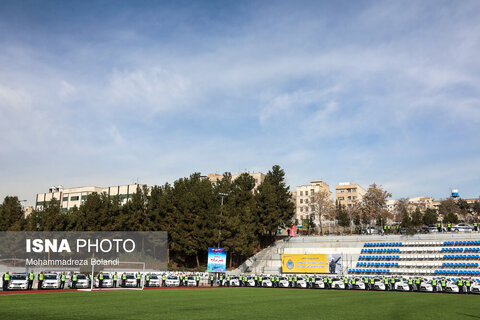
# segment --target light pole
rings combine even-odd
[[[220,217],[220,222],[219,233],[218,244],[217,248],[220,248],[221,234],[222,219],[223,211],[222,212],[223,208],[224,197],[228,196],[228,194],[226,193],[219,193],[220,197],[221,195],[221,200]]]

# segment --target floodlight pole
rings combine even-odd
[[[223,209],[224,197],[228,196],[228,194],[226,193],[219,193],[219,194],[221,197],[221,202],[220,215],[220,219],[219,236],[217,248],[220,248],[221,234],[222,221]]]

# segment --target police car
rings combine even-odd
[[[28,286],[28,274],[26,273],[12,273],[10,277],[10,281],[8,286],[8,290],[27,290]]]
[[[316,277],[314,281],[314,288],[318,288],[323,289],[325,288],[325,283],[324,283],[322,278],[320,278]]]
[[[255,282],[254,277],[249,276],[248,278],[247,276],[247,280],[246,285],[248,287],[255,287]]]
[[[235,287],[239,287],[240,285],[240,281],[238,276],[230,276],[230,281],[229,285]]]
[[[473,281],[472,285],[471,286],[470,291],[471,293],[480,294],[480,283],[476,281]]]
[[[264,287],[272,287],[273,285],[273,284],[269,277],[265,277],[262,281],[261,286]]]
[[[404,281],[397,281],[394,286],[394,290],[399,291],[409,291],[410,289],[408,283],[407,283]]]
[[[297,277],[296,289],[297,288],[305,288],[307,287],[305,279],[302,277]]]
[[[279,288],[288,288],[289,286],[288,278],[286,277],[280,277],[279,284]]]
[[[365,283],[364,283],[362,278],[353,278],[351,282],[351,289],[358,290],[365,290]],[[356,283],[353,283],[354,282]]]
[[[180,285],[180,281],[179,276],[175,275],[168,275],[166,279],[166,286],[169,287],[176,287]]]
[[[44,280],[41,288],[44,289],[58,289],[60,286],[60,279],[58,274],[56,273],[48,273],[44,274]]]
[[[344,279],[338,278],[333,278],[332,281],[332,288],[335,289],[345,289],[345,284],[343,280]]]
[[[459,287],[452,281],[448,281],[446,284],[444,292],[454,293],[458,293],[459,291]]]
[[[126,275],[126,279],[124,282],[122,279],[121,284],[124,287],[136,287],[137,285],[136,275],[133,273],[127,273]]]
[[[420,284],[420,286],[419,291],[424,292],[433,292],[433,289],[432,280],[426,281],[428,280],[422,280]]]
[[[452,231],[457,232],[471,232],[473,231],[473,227],[469,225],[464,223],[460,223],[452,227]]]
[[[76,288],[90,288],[90,281],[87,275],[83,274],[76,274],[77,277]],[[68,285],[71,289],[73,286],[73,282],[71,279]]]
[[[196,276],[189,276],[185,278],[187,279],[185,280],[184,278],[185,283],[183,284],[186,286],[196,286],[196,279],[195,281]]]
[[[103,272],[103,278],[102,287],[105,288],[112,288],[113,286],[113,276],[111,273],[107,272]],[[98,276],[95,279],[95,287],[99,288],[99,281],[100,283]],[[135,284],[136,286],[136,283]]]
[[[385,284],[381,279],[375,278],[374,280],[374,284],[373,288],[374,290],[385,291],[386,289]]]
[[[149,282],[148,286],[151,287],[159,287],[160,285],[160,279],[157,275],[157,274],[152,273],[150,274],[149,275]]]

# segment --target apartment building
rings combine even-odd
[[[358,184],[353,184],[349,182],[340,182],[335,188],[336,196],[336,200],[338,204],[345,208],[352,207],[355,202],[360,202],[367,191]]]
[[[236,180],[239,176],[245,173],[246,173],[255,179],[255,188],[253,189],[257,189],[260,184],[262,184],[265,179],[265,174],[259,172],[257,173],[244,172],[240,172],[232,175],[232,181]],[[222,175],[215,173],[209,173],[206,178],[212,182],[213,183],[217,182],[223,179],[223,175]]]
[[[314,180],[308,185],[297,186],[296,189],[292,194],[292,198],[294,198],[295,205],[296,207],[295,218],[300,224],[304,220],[309,218],[314,213],[314,221],[317,226],[320,222],[314,207],[311,204],[311,198],[313,195],[321,190],[326,191],[333,203],[332,193],[328,184],[321,180]]]
[[[143,189],[144,185],[134,184],[123,185],[104,187],[89,186],[69,188],[65,188],[62,186],[53,187],[49,188],[48,192],[37,194],[36,199],[35,209],[40,210],[44,208],[45,204],[49,202],[54,198],[61,202],[61,207],[64,212],[76,206],[79,207],[86,199],[89,194],[96,193],[100,194],[104,193],[112,197],[118,195],[122,204],[125,204],[132,196],[136,191],[138,186]]]

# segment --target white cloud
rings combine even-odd
[[[195,95],[196,90],[192,85],[192,81],[187,77],[181,74],[159,67],[154,67],[147,69],[137,69],[132,71],[126,70],[122,71],[118,70],[114,70],[109,76],[105,94],[107,101],[111,106],[141,111],[145,109],[154,113],[174,109],[181,109],[186,106],[191,102]]]

